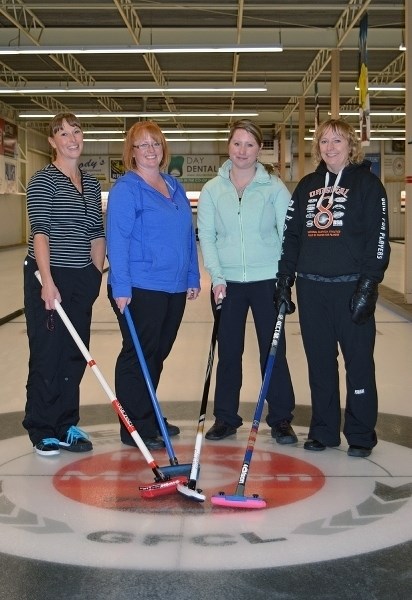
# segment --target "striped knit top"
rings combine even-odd
[[[82,182],[82,193],[78,191],[69,178],[53,165],[49,164],[34,174],[30,180],[27,189],[27,207],[31,231],[28,252],[29,256],[35,259],[33,241],[35,234],[44,234],[49,238],[50,256],[50,265],[60,267],[83,268],[91,264],[91,240],[104,237],[104,229],[102,216],[100,183],[88,173],[81,172]]]

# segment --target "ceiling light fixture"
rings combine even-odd
[[[371,142],[372,141],[384,141],[401,140],[405,140],[405,137],[396,137],[392,136],[382,137],[377,137],[374,136],[370,137]],[[305,135],[304,140],[309,141],[313,141],[313,137],[307,136],[306,137]]]
[[[193,138],[189,137],[183,138],[172,138],[166,137],[166,142],[211,142],[215,141],[220,142],[227,142],[227,137],[221,138]],[[120,138],[83,138],[83,142],[124,142],[124,137]]]
[[[197,46],[193,45],[171,46],[147,46],[137,45],[115,46],[10,46],[0,47],[0,55],[5,55],[28,54],[32,55],[47,54],[51,55],[54,54],[153,54],[164,53],[168,54],[183,53],[265,53],[282,52],[284,48],[279,44],[263,45],[247,45],[235,44],[233,45],[219,45]]]
[[[196,93],[222,93],[245,92],[267,92],[267,87],[259,86],[251,87],[243,86],[209,87],[185,87],[145,88],[141,87],[127,88],[115,88],[86,86],[81,88],[64,87],[50,88],[0,88],[0,94],[3,95],[17,94],[22,95],[35,95],[80,94],[84,93],[107,94],[152,94],[171,93],[175,94]]]
[[[397,117],[402,116],[406,116],[406,112],[390,111],[371,111],[370,114],[372,116],[395,116]],[[349,111],[347,112],[339,112],[339,115],[344,116],[359,116],[359,112],[357,111]],[[328,114],[331,115],[330,111]]]
[[[368,91],[400,91],[398,92],[406,91],[406,87],[404,86],[399,86],[387,85],[389,86],[381,85],[370,85],[372,86],[368,86]],[[355,90],[359,92],[359,87],[355,85]]]
[[[230,131],[228,128],[222,129],[192,129],[188,128],[183,130],[173,129],[163,129],[162,127],[162,131],[165,135],[168,134],[179,135],[196,134],[226,134]],[[116,129],[105,130],[99,129],[84,129],[82,133],[89,135],[95,135],[110,134],[114,135],[123,134],[126,132],[124,130]]]
[[[376,133],[397,133],[401,134],[406,132],[405,128],[389,128],[383,127],[385,128],[377,129],[373,129],[373,128],[369,131]],[[309,128],[309,133],[313,133],[316,131],[315,128]],[[360,133],[360,129],[355,129],[356,133]]]
[[[202,117],[206,118],[211,117],[256,117],[260,113],[249,111],[227,111],[218,113],[210,112],[172,112],[168,113],[164,112],[155,113],[141,112],[143,113],[133,112],[103,113],[96,111],[90,111],[86,112],[78,111],[74,111],[78,118],[153,118],[151,119],[170,117]],[[33,113],[27,112],[23,112],[19,114],[19,118],[24,119],[47,119],[55,117],[55,113],[41,113],[37,112]]]

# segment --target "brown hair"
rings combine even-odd
[[[243,119],[235,122],[231,126],[228,139],[229,144],[234,134],[237,130],[242,129],[246,131],[252,135],[255,139],[258,145],[262,147],[263,141],[263,134],[261,128],[256,124],[252,121],[247,119]]]
[[[253,136],[255,140],[259,147],[262,147],[263,141],[263,134],[261,128],[257,124],[250,120],[246,119],[242,119],[235,122],[231,126],[228,139],[229,144],[234,134],[237,130],[241,129],[246,131]],[[273,165],[269,163],[261,163],[266,170],[269,175],[275,175],[275,170]]]
[[[359,139],[354,128],[343,119],[330,119],[321,123],[316,130],[312,143],[312,157],[315,164],[319,164],[322,160],[319,145],[320,140],[328,129],[332,129],[332,132],[343,137],[348,141],[349,147],[349,162],[358,164],[362,162],[364,157],[364,152]]]
[[[69,126],[74,127],[78,127],[81,131],[82,129],[80,122],[78,118],[74,113],[68,112],[60,112],[53,117],[49,125],[49,137],[52,138],[56,135],[57,132],[63,129],[63,121],[66,121]],[[57,157],[56,150],[52,148],[53,161]]]
[[[154,121],[141,121],[134,124],[129,130],[124,143],[123,156],[123,162],[126,170],[132,170],[136,165],[134,155],[134,145],[144,136],[149,136],[154,140],[162,145],[163,155],[162,160],[159,166],[161,170],[164,170],[167,166],[169,162],[169,151],[165,137],[159,126]]]

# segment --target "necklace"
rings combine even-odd
[[[55,162],[52,164],[64,175],[68,178],[80,193],[82,192],[82,179],[80,170],[77,168],[76,172],[73,174],[67,174],[61,166]]]
[[[246,188],[251,182],[253,179],[255,175],[255,170],[252,175],[252,176],[247,179],[246,183],[242,184],[244,185],[239,185],[233,175],[232,171],[231,170],[229,176],[230,180],[236,189],[239,199],[241,199]]]

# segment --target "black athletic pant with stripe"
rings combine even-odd
[[[352,322],[349,306],[351,297],[356,288],[357,282],[323,282],[315,281],[298,276],[296,280],[297,297],[302,338],[308,363],[312,408],[309,438],[317,440],[328,446],[336,446],[340,444],[340,434],[341,418],[338,361],[339,347],[343,356],[346,373],[346,404],[344,412],[343,432],[349,445],[356,445],[370,448],[376,445],[377,397],[374,358],[373,358],[376,330],[374,316],[364,324],[358,325]]]

